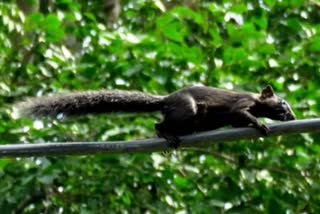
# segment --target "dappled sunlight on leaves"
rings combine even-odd
[[[319,117],[320,107],[320,65],[319,56],[320,45],[319,4],[315,1],[280,1],[276,0],[256,1],[183,1],[179,2],[162,0],[146,1],[31,1],[26,4],[21,1],[0,2],[0,144],[86,141],[91,142],[128,140],[155,137],[154,124],[162,120],[160,114],[106,114],[67,118],[63,116],[43,119],[19,118],[12,106],[26,97],[41,96],[70,91],[108,89],[138,90],[154,94],[165,95],[186,86],[195,85],[209,85],[233,90],[259,92],[266,84],[271,84],[277,92],[290,103],[298,118]],[[0,159],[0,213],[106,213],[162,213],[319,213],[320,189],[320,133],[308,133],[216,144],[209,148],[197,148],[150,154],[133,154]]]

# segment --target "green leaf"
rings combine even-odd
[[[320,51],[320,36],[315,36],[311,38],[310,48],[310,52],[311,51],[317,52]]]
[[[299,19],[297,18],[289,18],[288,17],[287,22],[288,27],[292,28],[293,30],[300,31],[301,29],[301,24]]]
[[[61,40],[64,36],[64,31],[59,20],[57,16],[51,14],[49,15],[48,15],[44,21],[44,27],[46,34],[46,39],[51,42],[56,42]]]
[[[189,8],[185,7],[175,7],[177,8],[173,9],[171,13],[174,15],[175,13],[179,14],[179,16],[184,18],[188,18],[192,20],[201,26],[204,26],[205,24],[205,20],[203,18],[204,12],[200,13],[198,11],[198,13],[194,11]]]
[[[271,8],[273,8],[276,4],[276,0],[266,0],[264,1],[267,6]]]
[[[224,53],[223,58],[227,65],[228,64],[241,63],[245,58],[246,60],[248,56],[243,48],[238,48],[226,47]]]
[[[43,25],[44,18],[43,14],[35,12],[35,13],[30,14],[32,15],[27,16],[26,22],[24,26],[27,31],[34,31],[39,29],[39,28],[41,29]]]
[[[190,183],[188,179],[184,177],[178,176],[176,176],[174,180],[174,181],[178,188],[184,188],[188,187],[188,186]]]
[[[182,43],[186,34],[186,30],[184,25],[180,22],[171,17],[165,16],[158,18],[157,22],[157,26],[158,30],[159,31],[167,38],[177,42],[181,42]]]

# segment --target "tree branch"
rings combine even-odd
[[[164,139],[158,138],[128,141],[104,142],[75,142],[53,143],[25,144],[0,145],[0,157],[42,156],[57,155],[82,155],[108,153],[156,152],[170,149],[167,145]],[[233,128],[231,129],[217,130],[181,137],[182,142],[181,145],[181,149],[186,148],[203,146],[207,146],[214,143],[232,141],[244,139],[256,139],[260,137],[263,137],[259,131],[253,128]],[[269,124],[270,132],[269,136],[275,136],[284,134],[320,131],[320,118],[308,119],[291,121],[274,124]]]

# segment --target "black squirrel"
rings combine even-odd
[[[193,87],[184,88],[166,96],[159,96],[133,91],[109,90],[92,91],[76,92],[58,95],[50,97],[32,98],[19,104],[19,108],[24,115],[41,116],[50,116],[55,117],[60,114],[68,116],[114,112],[149,112],[160,111],[164,118],[162,122],[155,125],[158,136],[166,139],[170,146],[177,147],[180,141],[179,136],[190,134],[197,132],[212,130],[229,125],[236,127],[245,127],[251,125],[260,130],[263,134],[267,135],[269,131],[268,127],[257,120],[258,117],[265,117],[270,119],[283,121],[294,120],[295,116],[288,103],[284,100],[275,95],[271,86],[265,87],[260,94],[243,92],[236,92],[212,87],[200,86],[191,86]]]

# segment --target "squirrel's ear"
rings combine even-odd
[[[264,98],[269,98],[274,96],[274,93],[272,87],[269,85],[267,85],[262,91],[261,93],[261,97]]]

